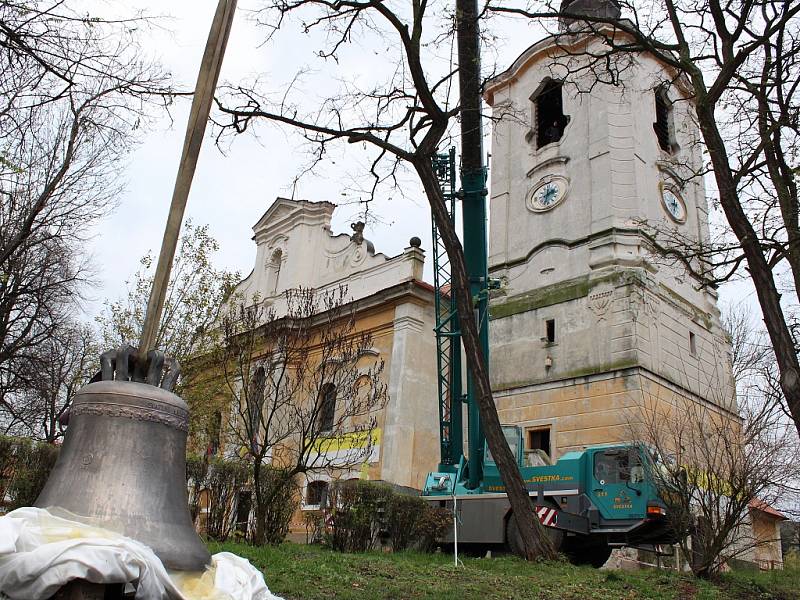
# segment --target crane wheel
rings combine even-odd
[[[589,565],[596,568],[602,567],[608,560],[613,549],[605,543],[599,543],[590,540],[584,536],[575,536],[568,539],[564,545],[563,550],[565,554],[571,563],[577,565]]]

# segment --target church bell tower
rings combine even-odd
[[[528,450],[543,449],[553,458],[584,445],[631,440],[631,416],[650,399],[667,402],[677,397],[714,405],[725,414],[735,411],[728,342],[721,326],[716,294],[678,264],[670,263],[655,252],[650,240],[655,230],[702,242],[708,238],[708,211],[702,175],[700,136],[694,123],[691,101],[675,74],[649,54],[623,55],[613,70],[604,74],[591,67],[585,50],[604,45],[600,39],[579,33],[574,20],[563,18],[561,34],[544,39],[525,50],[506,71],[487,82],[485,96],[494,116],[491,159],[489,262],[490,276],[502,281],[491,302],[490,346],[492,382],[501,421],[524,426]],[[569,13],[619,17],[619,7],[614,0],[565,0],[561,8]]]

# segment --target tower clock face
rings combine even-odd
[[[681,197],[673,190],[665,188],[662,192],[662,203],[669,216],[675,221],[679,223],[685,222],[686,218],[686,210],[685,205]]]
[[[536,212],[546,211],[554,207],[562,201],[565,195],[566,189],[566,182],[559,179],[554,179],[541,184],[533,190],[529,197],[529,208]]]

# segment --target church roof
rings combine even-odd
[[[612,19],[618,19],[621,14],[621,8],[618,0],[562,0],[559,12],[574,15],[585,15],[593,17]]]

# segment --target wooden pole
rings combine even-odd
[[[190,113],[181,159],[176,179],[159,257],[139,345],[140,354],[145,354],[155,346],[168,283],[186,205],[221,67],[235,12],[236,0],[219,0],[199,71]]]

